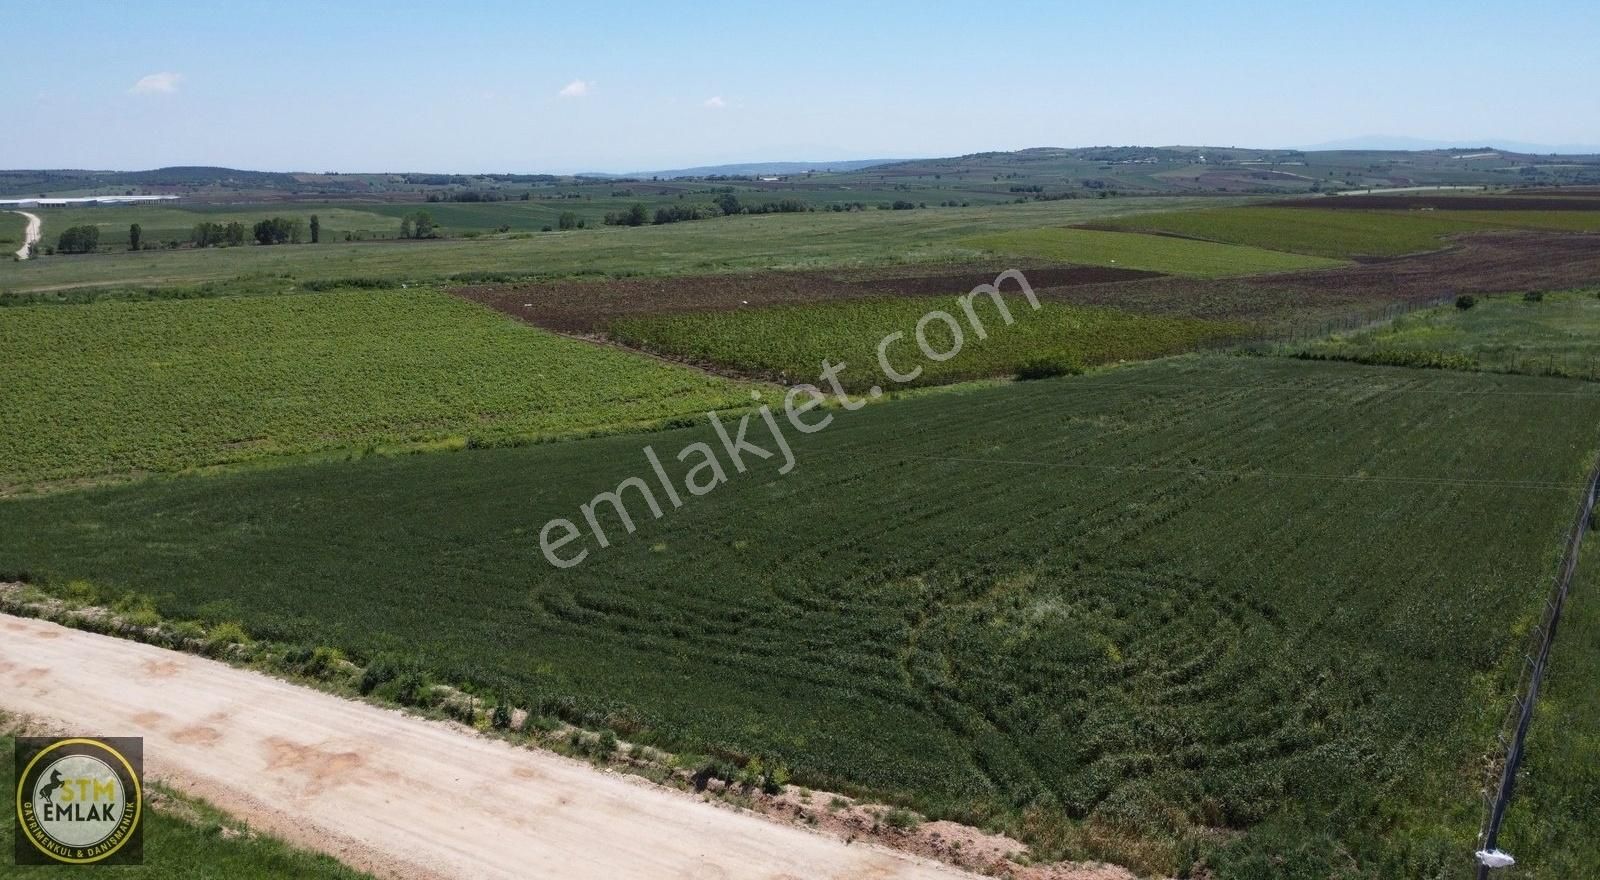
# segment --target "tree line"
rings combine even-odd
[[[305,239],[306,223],[298,218],[273,217],[259,221],[247,230],[244,224],[236,221],[225,223],[205,221],[195,225],[190,238],[196,247],[239,246],[246,242],[247,236],[262,245],[300,243]],[[311,221],[311,241],[316,244],[320,236],[320,223],[314,215]]]
[[[799,213],[815,210],[812,206],[798,198],[744,205],[732,192],[724,192],[707,204],[667,206],[656,209],[652,216],[644,204],[638,203],[621,212],[608,212],[603,219],[604,225],[625,226],[657,225],[741,214]]]

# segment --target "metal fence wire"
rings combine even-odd
[[[1497,852],[1501,826],[1514,793],[1516,779],[1525,750],[1525,742],[1562,613],[1576,569],[1583,536],[1592,527],[1597,493],[1600,489],[1600,460],[1589,474],[1578,512],[1568,531],[1563,560],[1542,609],[1539,622],[1529,633],[1512,702],[1497,734],[1499,751],[1486,770],[1484,819],[1478,839],[1478,852]],[[1478,880],[1486,880],[1492,867],[1476,855]]]

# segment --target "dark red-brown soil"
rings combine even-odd
[[[1490,210],[1543,211],[1600,211],[1600,198],[1573,195],[1536,197],[1517,195],[1375,195],[1354,195],[1280,201],[1270,204],[1282,207],[1370,210],[1405,210],[1416,209],[1485,211]]]
[[[632,315],[730,309],[878,296],[929,296],[962,294],[979,284],[992,281],[1006,266],[989,262],[910,270],[905,267],[887,269],[795,272],[759,272],[697,276],[630,278],[611,280],[563,280],[530,284],[465,286],[452,290],[456,295],[558,332],[586,334],[604,330],[615,318]],[[1104,267],[1047,266],[1022,269],[1035,289],[1092,285],[1163,277],[1160,273]]]
[[[1540,232],[1495,232],[1456,237],[1448,250],[1324,270],[1204,280],[1165,278],[1120,284],[1046,290],[1043,295],[1056,300],[1121,307],[1133,311],[1279,323],[1332,315],[1389,303],[1426,302],[1462,293],[1493,293],[1600,286],[1600,235]]]

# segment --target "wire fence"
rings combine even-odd
[[[1589,473],[1577,516],[1568,529],[1563,560],[1541,611],[1539,622],[1528,634],[1513,700],[1497,733],[1498,753],[1486,768],[1484,792],[1484,819],[1478,839],[1478,851],[1498,850],[1500,828],[1514,793],[1516,779],[1524,753],[1526,738],[1565,602],[1571,587],[1584,534],[1592,527],[1597,493],[1600,489],[1600,460]],[[1490,866],[1478,859],[1476,877],[1481,880],[1488,877]]]

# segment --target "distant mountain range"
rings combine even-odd
[[[632,173],[624,175],[616,174],[585,174],[580,176],[605,177],[633,177],[646,178],[657,177],[665,179],[684,177],[784,175],[816,171],[846,172],[893,162],[906,161],[902,159],[862,159],[835,161],[779,161],[740,163]]]
[[[1387,135],[1368,135],[1353,138],[1299,147],[1303,151],[1410,151],[1452,149],[1492,148],[1509,152],[1534,155],[1561,154],[1600,154],[1600,144],[1540,144],[1523,142],[1502,138],[1487,138],[1448,140],[1439,140]]]
[[[968,187],[970,196],[989,201],[1171,193],[1284,193],[1428,185],[1565,186],[1600,184],[1600,147],[1588,145],[1539,145],[1492,139],[1451,142],[1372,135],[1298,150],[1205,146],[1146,146],[1040,147],[938,158],[744,162],[623,174],[284,173],[190,166],[138,171],[84,170],[0,170],[0,198],[56,195],[207,195],[247,193],[311,197],[417,198],[420,194],[458,201],[494,201],[507,198],[530,198],[537,187],[613,187],[618,180],[784,177],[785,184],[752,183],[759,190],[820,188],[883,192],[911,188]],[[831,172],[812,179],[808,172]]]

